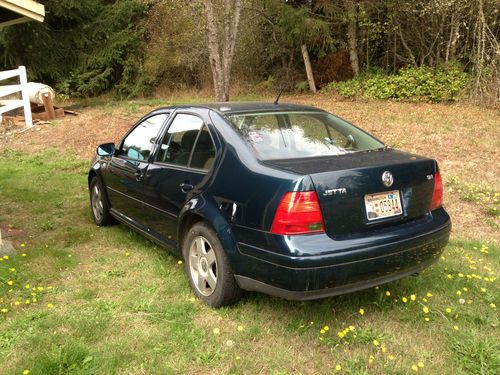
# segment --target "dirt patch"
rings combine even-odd
[[[27,232],[26,230],[14,228],[9,225],[4,223],[0,223],[0,231],[2,235],[2,238],[7,240],[14,241],[17,239],[22,239],[27,238]]]

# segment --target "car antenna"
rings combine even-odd
[[[278,105],[279,100],[285,88],[285,86],[284,84],[281,88],[279,93],[277,97],[274,102],[274,105]]]

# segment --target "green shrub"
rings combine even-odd
[[[379,72],[362,74],[349,81],[343,82],[331,82],[322,90],[327,91],[334,90],[341,96],[349,98],[357,97],[373,99],[386,99],[408,101],[447,102],[457,101],[469,80],[468,74],[462,72],[457,64],[451,64],[442,67],[432,68],[427,66],[403,68],[395,75],[384,75]]]

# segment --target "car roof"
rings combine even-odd
[[[250,113],[254,112],[289,111],[319,111],[323,112],[323,110],[315,107],[304,105],[288,103],[280,103],[276,104],[268,102],[220,102],[218,103],[188,104],[184,105],[175,105],[170,107],[158,108],[161,109],[177,109],[200,108],[208,108],[223,114]]]

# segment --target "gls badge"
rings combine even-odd
[[[338,188],[336,189],[332,189],[326,190],[323,192],[323,196],[343,196],[347,195],[347,189],[345,188]]]

